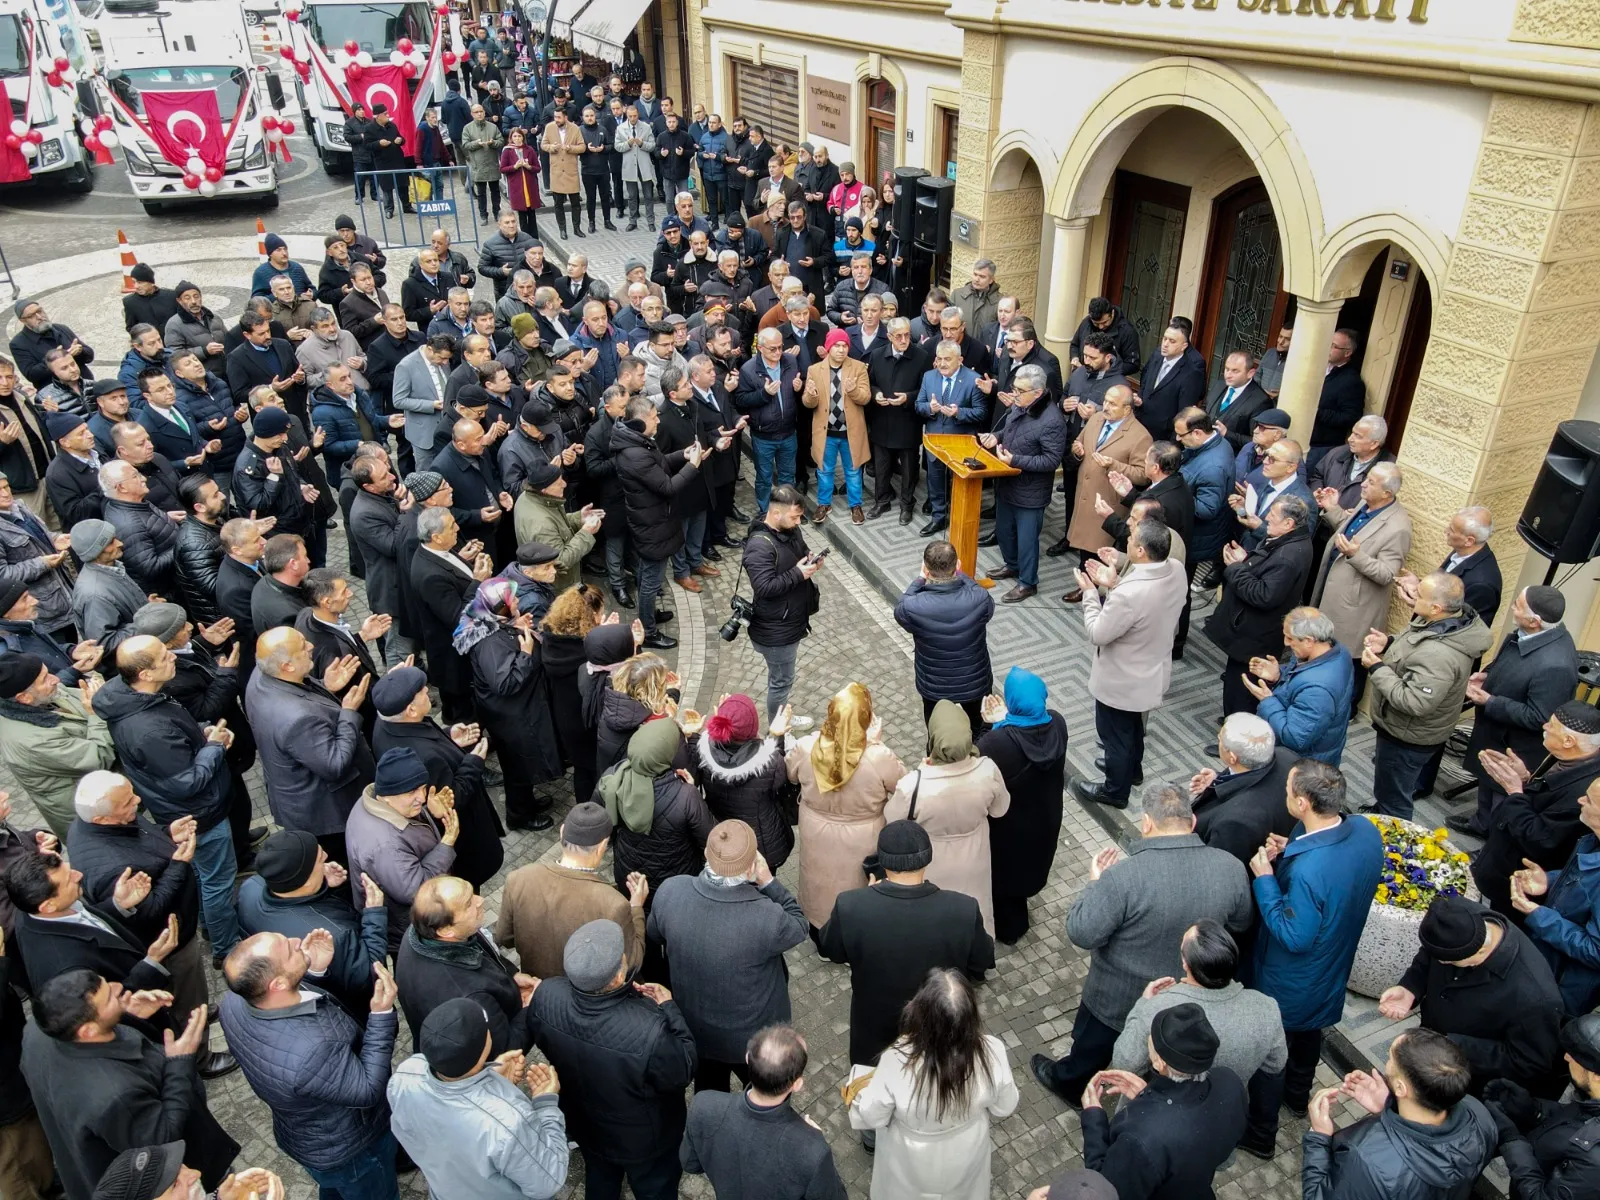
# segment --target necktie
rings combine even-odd
[[[1220,407],[1220,412],[1226,412],[1233,401],[1236,393],[1236,389],[1230,386]]]
[[[952,380],[952,377],[946,377],[942,385],[941,402],[942,405],[949,405]]]
[[[1264,517],[1268,508],[1272,493],[1271,487],[1268,487],[1263,489],[1260,495],[1255,515]]]
[[[189,424],[181,412],[176,407],[172,407],[169,411],[176,424],[186,433],[191,432]]]
[[[1113,428],[1112,424],[1108,422],[1102,425],[1097,438],[1096,449],[1101,449],[1111,435]]]
[[[1171,360],[1163,359],[1162,365],[1159,371],[1154,387],[1159,387],[1164,381],[1170,372],[1174,365],[1176,360]]]

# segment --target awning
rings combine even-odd
[[[633,31],[649,4],[649,0],[590,0],[571,20],[570,39],[575,48],[613,63],[621,63],[624,58],[624,41]]]

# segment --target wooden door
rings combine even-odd
[[[1106,264],[1103,294],[1119,307],[1138,332],[1142,362],[1155,353],[1171,313],[1190,192],[1187,187],[1126,171],[1117,171],[1114,187],[1111,232]]]
[[[1413,294],[1398,352],[1398,359],[1385,403],[1384,414],[1389,429],[1388,444],[1395,447],[1401,444],[1431,331],[1432,308],[1431,291],[1426,275],[1413,263],[1419,275]]]
[[[1195,315],[1195,346],[1207,360],[1209,379],[1219,379],[1225,356],[1239,349],[1258,357],[1272,344],[1285,315],[1288,297],[1282,288],[1282,254],[1276,219],[1264,186],[1255,178],[1223,193],[1214,203],[1198,309]]]
[[[880,78],[866,81],[866,141],[864,169],[859,176],[876,190],[885,176],[896,166],[896,93],[893,85]]]

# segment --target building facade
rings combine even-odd
[[[1368,410],[1388,416],[1417,532],[1411,566],[1421,574],[1445,558],[1444,524],[1464,504],[1488,504],[1501,530],[1494,541],[1509,583],[1523,571],[1526,550],[1512,530],[1558,421],[1600,413],[1600,5],[1582,0],[987,0],[685,0],[685,37],[693,97],[724,116],[758,118],[778,140],[822,143],[874,183],[889,166],[912,165],[955,179],[955,211],[967,237],[950,245],[951,278],[961,283],[978,256],[995,260],[1003,290],[1016,295],[1062,353],[1090,297],[1106,294],[1134,320],[1148,354],[1171,313],[1190,316],[1214,381],[1227,351],[1266,349],[1286,322],[1295,329],[1280,400],[1306,438],[1335,328],[1357,330]],[[1570,583],[1573,632],[1600,645],[1592,580]]]

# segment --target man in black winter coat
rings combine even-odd
[[[149,484],[134,466],[118,461],[102,467],[102,488],[106,497],[103,508],[104,518],[114,526],[123,545],[123,566],[144,592],[165,596],[176,594],[175,550],[178,536],[177,526],[166,513],[149,502]]]
[[[1138,332],[1125,315],[1104,297],[1095,297],[1089,302],[1086,316],[1080,323],[1072,338],[1069,349],[1071,366],[1075,368],[1082,364],[1084,340],[1096,331],[1113,339],[1113,347],[1126,375],[1138,375],[1141,364],[1141,353]]]
[[[449,721],[469,720],[473,711],[472,674],[469,662],[453,649],[452,638],[464,607],[479,584],[494,572],[489,555],[477,552],[472,566],[457,551],[460,529],[450,508],[425,506],[416,523],[420,543],[409,568],[412,597],[417,601],[421,637],[426,653],[430,676],[439,689],[444,717]],[[462,549],[472,549],[472,542]]]
[[[912,635],[914,641],[916,688],[923,701],[926,721],[940,699],[949,699],[966,710],[974,736],[988,727],[981,714],[981,700],[992,691],[992,671],[985,632],[996,605],[990,593],[959,571],[955,548],[948,541],[936,540],[927,544],[919,576],[909,584],[894,608],[896,621]]]
[[[792,202],[787,209],[787,223],[776,231],[774,257],[788,260],[791,274],[799,278],[816,305],[820,305],[836,274],[833,240],[821,229],[809,224],[807,206],[799,202]]]
[[[24,297],[13,304],[13,311],[22,326],[10,341],[11,355],[19,371],[37,388],[43,388],[52,382],[52,373],[46,362],[47,351],[58,347],[68,351],[78,363],[84,380],[94,378],[88,367],[94,360],[94,349],[79,339],[70,328],[58,322],[52,322],[38,300]]]
[[[1575,1092],[1574,1102],[1563,1104],[1537,1100],[1524,1089],[1508,1080],[1492,1081],[1485,1090],[1486,1105],[1498,1128],[1499,1149],[1511,1177],[1513,1195],[1519,1200],[1551,1200],[1600,1194],[1600,1014],[1590,1013],[1567,1023],[1559,1040]]]
[[[206,1011],[197,1008],[173,1043],[165,1048],[138,1028],[161,1010],[162,1001],[147,994],[127,994],[121,985],[90,970],[73,970],[42,985],[34,1003],[35,1024],[25,1030],[22,1061],[40,1116],[52,1146],[68,1200],[90,1200],[108,1166],[124,1150],[182,1141],[186,1146],[185,1161],[200,1172],[202,1187],[208,1192],[220,1186],[240,1148],[210,1112],[197,1068],[206,1040]]]
[[[914,343],[909,320],[900,316],[887,322],[887,343],[867,360],[873,401],[866,412],[874,480],[874,504],[867,514],[869,520],[885,514],[896,496],[899,500],[901,525],[911,524],[921,459],[922,420],[913,407],[924,375],[931,367],[931,351]]]
[[[590,1200],[619,1200],[625,1176],[638,1200],[670,1200],[677,1196],[682,1167],[678,1156],[686,1119],[684,1094],[697,1066],[694,1038],[669,991],[658,984],[629,983],[623,931],[615,922],[597,919],[577,929],[563,951],[563,976],[541,981],[528,1008],[535,1042],[562,1079],[561,1105],[570,1135],[584,1156]]]
[[[47,496],[63,527],[68,530],[79,521],[102,517],[103,497],[98,484],[98,469],[101,464],[93,433],[83,417],[59,412],[45,414],[46,431],[58,450],[45,472],[44,481]]]
[[[763,1029],[750,1039],[745,1059],[750,1085],[739,1095],[709,1090],[697,1092],[688,1115],[679,1161],[686,1173],[707,1175],[719,1200],[845,1200],[847,1189],[838,1174],[826,1136],[791,1106],[790,1097],[801,1088],[808,1057],[805,1040],[792,1027],[781,1025]]]
[[[489,932],[483,931],[483,901],[467,880],[451,875],[436,875],[421,884],[412,905],[412,920],[400,943],[395,969],[401,1007],[415,1040],[429,1014],[448,1000],[464,996],[481,1005],[488,1019],[491,1038],[491,1059],[509,1050],[528,1050],[533,1044],[528,1005],[538,981],[520,971],[499,953]]]
[[[214,624],[221,617],[216,598],[218,574],[224,555],[220,531],[227,514],[228,498],[210,476],[195,474],[184,477],[179,483],[179,492],[186,518],[177,528],[177,538],[174,550],[174,568],[177,586],[176,597],[193,620],[202,625]]]
[[[1314,560],[1309,509],[1299,497],[1286,496],[1274,502],[1266,514],[1266,538],[1249,552],[1235,542],[1223,548],[1223,593],[1207,624],[1206,633],[1228,657],[1223,670],[1223,713],[1254,712],[1257,700],[1244,683],[1251,657],[1278,658],[1283,653],[1282,624],[1284,616],[1298,604]]]
[[[764,518],[748,528],[742,559],[743,569],[750,582],[752,605],[748,631],[752,646],[764,657],[768,672],[766,716],[770,724],[787,701],[794,683],[799,642],[810,633],[809,618],[818,609],[819,592],[811,577],[822,567],[823,558],[812,555],[800,531],[805,518],[802,494],[788,483],[772,488]]]
[[[305,371],[298,361],[293,344],[288,339],[274,336],[269,318],[258,312],[248,310],[241,318],[240,326],[244,342],[229,353],[227,360],[227,379],[230,395],[243,401],[256,386],[271,386],[280,397],[288,410],[303,419],[307,416],[305,380]]]
[[[1239,712],[1227,717],[1218,731],[1217,746],[1220,769],[1205,768],[1192,777],[1189,786],[1196,823],[1195,832],[1206,845],[1227,851],[1246,865],[1271,834],[1288,837],[1296,823],[1284,804],[1288,777],[1300,755],[1277,745],[1271,725],[1253,713]]]
[[[684,545],[683,525],[677,514],[675,500],[687,487],[698,486],[698,470],[705,453],[698,441],[667,457],[657,446],[654,439],[661,417],[654,402],[644,394],[629,399],[624,420],[613,428],[611,447],[623,492],[630,536],[638,557],[638,606],[645,633],[644,646],[663,650],[677,645],[676,640],[658,632],[656,604],[669,559]]]
[[[817,941],[822,957],[851,967],[850,1063],[871,1064],[898,1038],[900,1013],[934,968],[960,969],[977,981],[995,965],[994,940],[984,929],[978,902],[964,893],[942,889],[924,879],[934,851],[927,831],[914,820],[898,820],[880,830],[877,847],[878,872],[869,887],[842,891]]]

